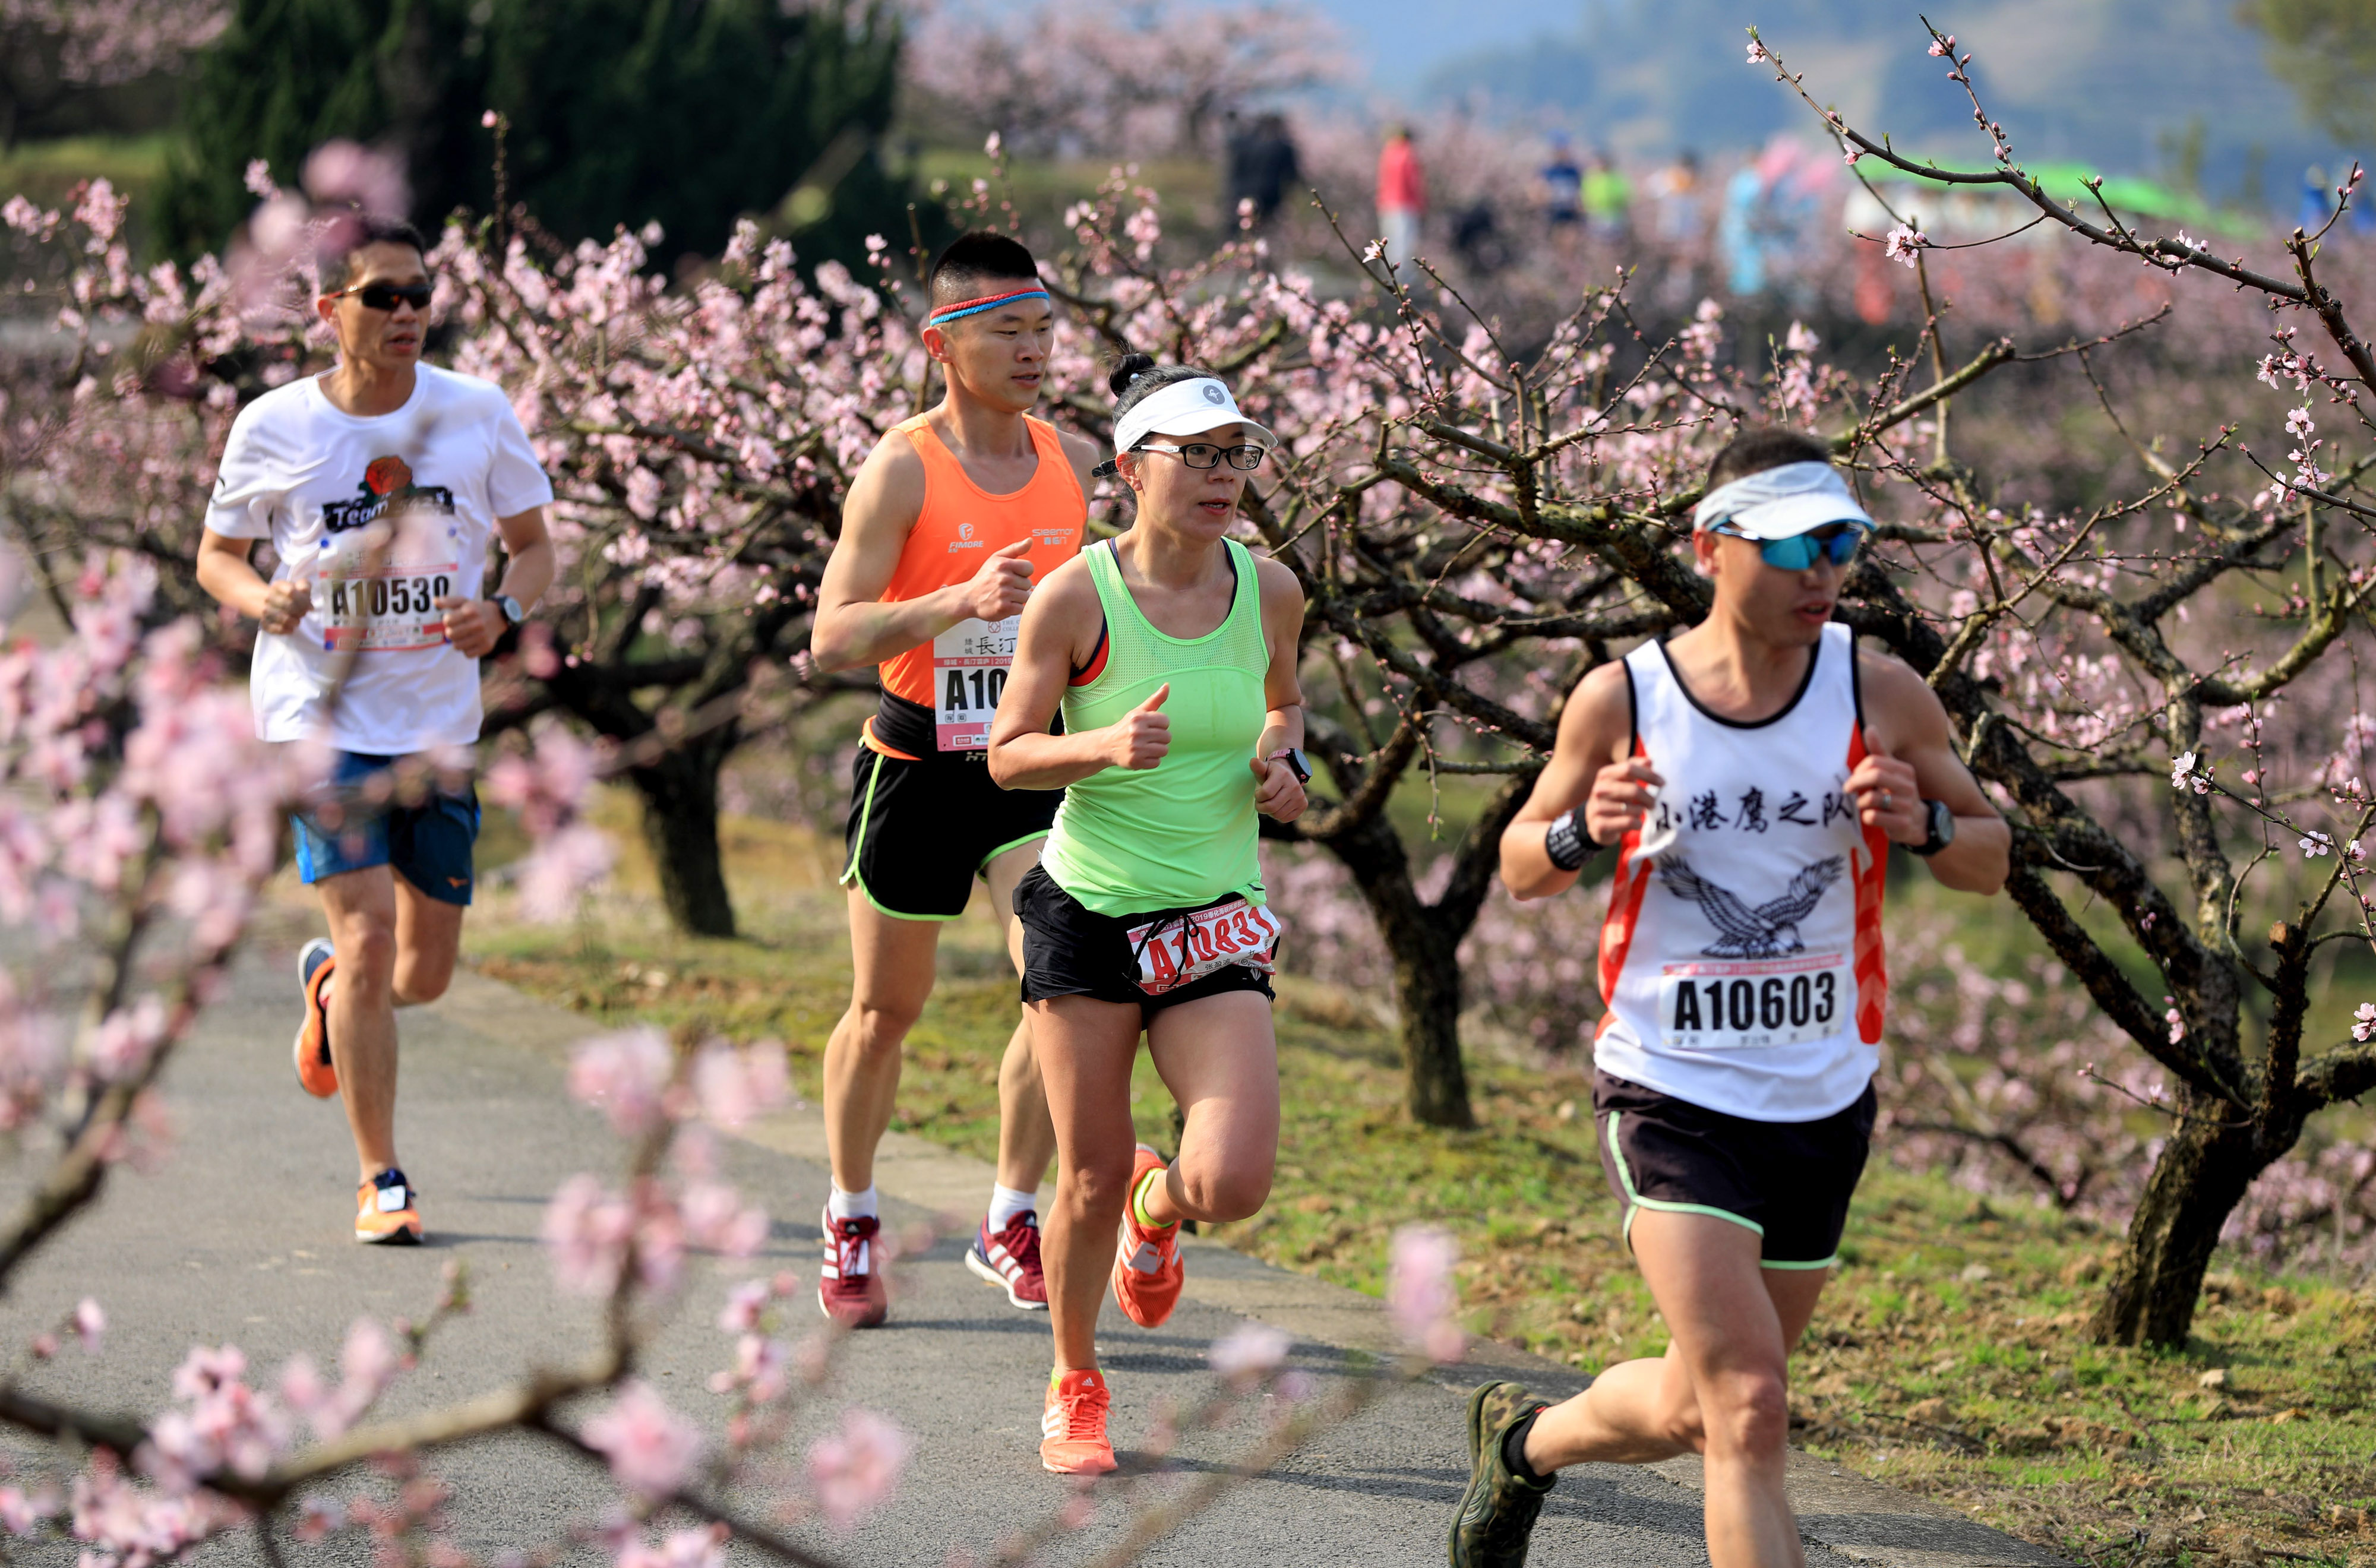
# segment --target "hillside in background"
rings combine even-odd
[[[2230,0],[1515,0],[1483,8],[1449,0],[1314,0],[1368,53],[1372,86],[1384,102],[1397,95],[1465,99],[1572,131],[1630,157],[1657,157],[1686,147],[1712,152],[1758,144],[1777,130],[1809,128],[1805,108],[1744,64],[1745,28],[1752,22],[1821,96],[1863,125],[1977,164],[1986,158],[1961,95],[1923,51],[1919,10],[1978,53],[1974,74],[1990,105],[2030,160],[2085,159],[2109,172],[2196,179],[2214,200],[2293,210],[2305,166],[2334,160],[2338,150],[2299,113],[2290,90],[2268,71],[2260,36],[2236,20]]]

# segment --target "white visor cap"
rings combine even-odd
[[[1694,531],[1729,522],[1733,531],[1751,540],[1767,541],[1792,538],[1835,522],[1853,522],[1870,530],[1875,523],[1856,499],[1843,477],[1829,463],[1810,461],[1781,465],[1735,480],[1708,493],[1694,509]]]
[[[1116,454],[1130,452],[1149,435],[1158,434],[1181,437],[1198,435],[1227,425],[1244,424],[1251,440],[1265,447],[1276,446],[1276,438],[1268,429],[1248,419],[1241,412],[1228,386],[1215,377],[1200,377],[1163,386],[1134,405],[1116,422],[1114,434]]]

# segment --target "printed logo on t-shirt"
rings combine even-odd
[[[417,483],[409,462],[390,454],[367,463],[353,497],[326,503],[314,600],[325,624],[324,647],[331,651],[378,652],[435,647],[445,643],[444,615],[435,600],[460,592],[461,536],[451,489]]]

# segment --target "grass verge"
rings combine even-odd
[[[2173,1354],[2091,1346],[2083,1323],[2119,1238],[2093,1225],[1875,1163],[1866,1179],[1843,1246],[1844,1264],[1793,1366],[1796,1441],[1873,1478],[1938,1497],[1986,1522],[2104,1568],[2263,1562],[2376,1564],[2376,1302],[2329,1279],[2216,1273],[2191,1344]],[[1488,1059],[1472,1063],[1477,1129],[1445,1134],[1409,1123],[1393,1040],[1362,998],[1289,978],[1277,1016],[1285,1120],[1275,1196],[1262,1216],[1216,1231],[1222,1241],[1277,1264],[1377,1294],[1391,1230],[1411,1219],[1443,1223],[1461,1239],[1463,1291],[1472,1329],[1588,1370],[1664,1349],[1665,1331],[1626,1255],[1595,1153],[1584,1074]],[[697,1024],[734,1037],[783,1039],[802,1093],[815,1096],[823,1042],[848,999],[849,955],[828,853],[800,830],[742,820],[732,823],[728,858],[746,935],[731,941],[684,938],[667,929],[630,832],[618,885],[580,925],[534,928],[504,920],[500,903],[474,917],[469,949],[482,971],[606,1023]],[[895,1125],[987,1160],[994,1151],[996,1057],[1016,1019],[1016,990],[991,916],[977,907],[944,931],[938,989],[910,1039]],[[1170,1102],[1142,1057],[1134,1099],[1142,1136],[1170,1145]]]

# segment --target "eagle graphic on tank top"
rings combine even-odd
[[[1768,958],[1806,950],[1798,928],[1844,872],[1845,856],[1835,855],[1808,865],[1792,877],[1782,896],[1752,907],[1738,894],[1697,873],[1684,856],[1669,856],[1658,862],[1657,872],[1669,891],[1695,901],[1720,935],[1717,941],[1701,951],[1711,957]]]
[[[1809,651],[1803,683],[1780,711],[1763,720],[1733,720],[1705,708],[1677,673],[1662,641],[1645,643],[1623,660],[1634,718],[1631,751],[1662,779],[1642,825],[1622,839],[1599,946],[1599,985],[1608,1007],[1593,1039],[1596,1064],[1610,1074],[1726,1113],[1769,1122],[1814,1121],[1855,1101],[1876,1068],[1887,984],[1879,924],[1887,838],[1862,822],[1847,780],[1865,754],[1852,632],[1832,624]]]

